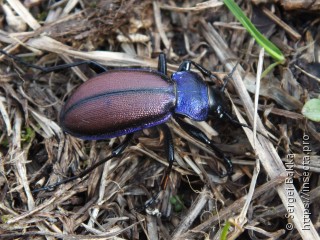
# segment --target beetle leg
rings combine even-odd
[[[191,64],[195,66],[202,74],[211,78],[214,77],[219,79],[216,75],[212,73],[201,65],[198,64],[198,63],[191,61]],[[223,83],[224,81],[223,85],[220,90],[222,93],[225,89],[227,84],[232,77],[233,74],[237,67],[239,62],[236,63],[236,64],[228,75],[224,78]]]
[[[215,146],[213,142],[199,129],[188,123],[183,121],[181,118],[177,117],[174,118],[184,131],[185,131],[191,136],[201,142],[205,144],[210,146],[212,150],[216,153],[217,157],[221,158],[224,162],[227,169],[227,173],[219,173],[220,177],[224,177],[228,175],[231,175],[233,171],[233,164],[219,148]]]
[[[177,72],[184,71],[190,71],[191,67],[191,65],[192,61],[188,60],[186,60],[182,62],[179,67],[177,71]]]
[[[166,55],[164,53],[160,53],[159,55],[158,62],[158,71],[165,75],[167,75],[167,66]]]
[[[220,80],[218,76],[212,73],[201,65],[189,60],[186,60],[179,66],[178,71],[190,71],[192,65],[202,73],[202,75],[212,78],[216,78]]]
[[[164,136],[164,139],[165,153],[167,157],[167,160],[169,164],[164,175],[163,176],[161,183],[161,190],[165,190],[167,186],[170,174],[172,170],[174,159],[174,146],[171,132],[169,128],[166,124],[163,124],[159,126],[163,132]]]
[[[30,66],[29,64],[26,66],[38,69],[45,73],[54,72],[52,71],[57,71],[69,68],[87,64],[88,65],[93,69],[99,73],[108,71],[107,70],[107,68],[98,63],[94,61],[78,61],[80,62],[76,62],[68,64],[64,64],[56,66],[50,67],[44,67],[33,65]]]
[[[91,166],[90,167],[79,174],[75,176],[71,177],[55,183],[51,185],[41,188],[33,190],[32,193],[35,193],[41,191],[51,191],[57,187],[61,185],[72,181],[76,179],[84,177],[86,175],[99,166],[103,164],[111,159],[120,155],[121,155],[132,139],[134,134],[133,133],[129,133],[131,134],[126,135],[125,139],[115,148],[112,151],[111,155],[96,163]]]
[[[1,49],[0,48],[0,53],[1,53],[11,58],[15,61],[18,62],[27,67],[37,69],[45,73],[49,73],[55,71],[61,70],[85,64],[87,64],[91,67],[96,68],[94,69],[99,69],[100,72],[104,72],[107,71],[107,68],[106,68],[100,64],[94,61],[88,61],[90,60],[85,61],[81,61],[68,64],[64,64],[56,66],[50,67],[45,67],[39,66],[32,64],[30,64],[24,61],[20,58],[10,54]]]
[[[202,74],[209,77],[214,76],[211,72],[211,71],[208,70],[201,65],[195,62],[191,61],[189,62],[196,67]]]
[[[206,76],[212,79],[213,78],[215,78],[222,82],[224,82],[224,81],[220,79],[217,75],[214,74],[209,70],[205,68],[201,65],[195,62],[191,61],[190,60],[190,64],[191,64],[202,73],[202,75]],[[223,88],[224,91],[224,88],[226,84],[227,83],[224,83]]]
[[[167,160],[169,164],[162,178],[161,183],[161,190],[154,196],[146,202],[144,206],[137,209],[135,210],[140,211],[146,209],[153,204],[158,197],[161,191],[166,189],[172,169],[174,161],[174,146],[171,132],[169,128],[166,124],[161,124],[163,125],[157,126],[163,131],[164,137],[164,139],[165,153],[167,157]]]

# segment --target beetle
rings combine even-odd
[[[210,115],[223,119],[229,110],[223,90],[208,86],[198,74],[190,69],[192,65],[205,75],[212,75],[209,71],[189,60],[182,63],[177,71],[172,74],[171,79],[167,75],[167,66],[165,54],[159,54],[158,71],[148,69],[121,69],[109,70],[90,79],[81,85],[69,98],[62,109],[60,115],[60,124],[65,132],[82,139],[91,140],[98,140],[112,138],[128,134],[128,139],[124,141],[125,145],[132,137],[134,132],[155,126],[160,126],[164,134],[166,153],[169,165],[161,184],[161,190],[166,188],[168,177],[174,161],[174,150],[171,132],[165,123],[172,117],[189,134],[201,142],[209,145],[224,161],[228,172],[220,174],[221,178],[231,173],[233,168],[230,160],[218,149],[212,143],[203,132],[182,120],[183,116],[196,121],[206,121]],[[124,148],[116,154],[121,154]]]
[[[62,107],[59,118],[62,129],[71,135],[86,140],[101,140],[126,135],[125,139],[112,151],[111,155],[90,167],[78,175],[61,181],[49,186],[32,191],[37,192],[41,190],[49,190],[63,184],[84,176],[92,170],[110,159],[119,156],[129,144],[135,132],[158,125],[164,134],[164,142],[168,165],[161,182],[161,191],[166,188],[174,160],[174,149],[172,135],[166,123],[171,117],[192,137],[209,146],[226,165],[226,172],[219,174],[221,178],[233,173],[233,166],[231,162],[220,149],[216,147],[213,143],[202,131],[182,119],[186,117],[196,121],[205,121],[211,116],[221,119],[227,119],[234,121],[230,115],[230,107],[224,93],[225,85],[220,88],[207,85],[199,74],[191,70],[192,65],[205,76],[213,77],[211,72],[195,62],[188,60],[183,61],[176,72],[170,77],[167,76],[167,64],[165,54],[161,53],[159,57],[157,70],[135,68],[107,70],[102,66],[94,62],[86,61],[46,68],[25,63],[18,58],[0,50],[0,52],[30,67],[36,68],[45,72],[49,72],[86,63],[93,64],[104,71],[79,86]]]

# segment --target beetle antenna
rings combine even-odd
[[[227,74],[226,79],[226,80],[220,90],[222,92],[224,92],[225,88],[226,88],[227,84],[232,77],[232,76],[236,69],[239,63],[238,61],[235,66],[233,68],[230,73]]]
[[[253,129],[251,126],[244,124],[243,124],[236,120],[229,114],[226,112],[224,112],[224,115],[227,116],[230,121],[235,124],[239,126],[249,128],[250,130],[254,130]],[[269,139],[269,137],[260,131],[257,130],[257,134],[258,133],[267,139]]]
[[[225,117],[226,115],[230,121],[235,124],[239,126],[249,128],[250,130],[254,130],[253,129],[251,126],[244,124],[243,124],[233,118],[229,113],[225,111],[224,113]],[[232,76],[236,69],[239,63],[238,61],[235,66],[233,68],[229,74],[227,74],[226,79],[226,80],[223,85],[221,89],[219,90],[222,92],[224,92],[225,89],[227,84],[232,77]],[[259,131],[256,132],[263,136],[267,139],[269,139],[268,136]]]

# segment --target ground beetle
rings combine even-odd
[[[224,86],[220,88],[208,86],[196,72],[191,71],[192,65],[205,76],[212,77],[212,73],[197,63],[188,60],[183,62],[170,79],[167,75],[167,66],[165,54],[159,54],[158,71],[153,70],[136,68],[108,70],[96,63],[85,61],[48,68],[44,68],[23,63],[28,66],[39,69],[45,72],[49,72],[86,63],[93,64],[106,71],[90,79],[84,83],[72,94],[63,107],[60,114],[60,124],[65,132],[82,139],[93,140],[104,139],[127,135],[123,142],[113,150],[110,156],[92,166],[80,174],[35,191],[51,189],[62,184],[83,176],[99,165],[122,153],[132,139],[134,132],[158,125],[164,133],[164,142],[167,158],[169,164],[161,183],[162,191],[166,188],[168,180],[174,161],[174,150],[171,132],[165,123],[171,116],[192,137],[209,146],[215,151],[216,155],[224,161],[227,171],[218,175],[222,177],[232,174],[233,168],[231,161],[213,143],[203,132],[192,125],[181,120],[185,117],[198,121],[206,121],[210,115],[220,119],[225,118],[234,121],[229,115],[230,109],[224,94]],[[20,59],[0,50],[0,52],[21,62]]]

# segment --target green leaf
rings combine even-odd
[[[228,232],[231,225],[232,224],[228,221],[227,221],[225,226],[223,228],[220,236],[220,240],[226,240],[227,238]]]
[[[173,195],[170,199],[170,202],[174,207],[175,212],[181,212],[183,208],[185,208],[183,203],[182,198],[177,195],[174,196]]]
[[[270,41],[263,35],[259,32],[249,19],[246,16],[237,4],[232,0],[223,0],[224,3],[234,15],[241,23],[247,30],[251,35],[251,36],[255,38],[259,45],[263,47],[270,56],[276,60],[276,62],[284,63],[285,62],[285,58],[281,51]]]
[[[304,116],[313,121],[320,122],[320,99],[311,99],[303,106],[302,111],[301,111]]]
[[[21,140],[25,142],[29,143],[33,137],[34,137],[35,133],[33,129],[29,127],[26,127],[25,131],[22,131],[22,133]]]
[[[170,199],[170,203],[173,205],[176,205],[177,203],[178,202],[176,197],[174,196],[173,195]]]
[[[183,207],[183,205],[181,204],[176,204],[174,207],[174,211],[177,212],[177,213],[182,211]]]

